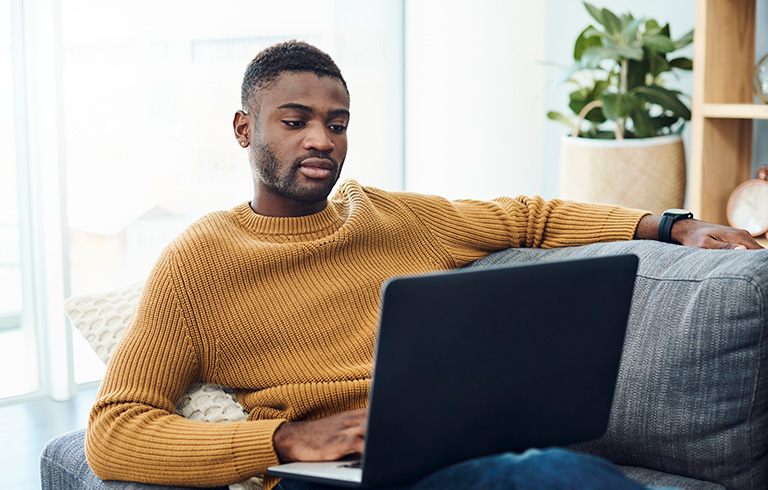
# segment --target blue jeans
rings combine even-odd
[[[509,453],[466,461],[440,470],[416,481],[387,488],[387,490],[423,490],[476,489],[491,490],[500,489],[523,490],[642,490],[646,487],[624,476],[619,469],[606,460],[593,456],[575,453],[563,449],[554,448],[543,450],[532,449],[520,454]],[[278,485],[277,490],[325,490],[333,487],[294,480],[283,479]]]

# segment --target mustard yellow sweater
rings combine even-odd
[[[313,419],[367,406],[381,285],[390,276],[457,268],[495,251],[513,247],[553,247],[631,239],[643,211],[532,198],[501,198],[490,202],[456,201],[409,193],[390,193],[346,181],[324,211],[304,218],[278,218],[259,216],[245,202],[228,212],[213,212],[192,225],[164,250],[148,279],[134,318],[112,358],[90,417],[85,448],[90,465],[101,479],[118,479],[170,485],[211,486],[233,483],[261,473],[278,462],[272,443],[273,432],[286,420]],[[235,387],[238,400],[250,413],[247,423],[201,423],[175,416],[174,406],[191,383],[200,381]]]

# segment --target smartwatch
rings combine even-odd
[[[668,243],[672,243],[671,230],[674,223],[679,220],[688,219],[693,219],[693,213],[687,210],[681,209],[668,209],[662,214],[660,224],[659,222],[658,236],[659,240]]]

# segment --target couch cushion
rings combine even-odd
[[[639,256],[640,263],[618,383],[607,434],[595,441],[579,445],[577,449],[605,457],[621,465],[636,466],[722,485],[730,489],[763,489],[768,481],[768,422],[766,360],[768,353],[768,338],[764,333],[768,324],[768,251],[736,251],[704,250],[647,241],[634,241],[550,250],[517,249],[498,253],[476,262],[473,266],[491,266],[582,258],[631,252]]]
[[[630,466],[618,466],[624,475],[634,480],[642,483],[653,488],[673,488],[683,490],[727,490],[723,486],[718,484],[684,477],[642,468]]]

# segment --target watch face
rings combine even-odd
[[[664,212],[664,214],[677,215],[686,215],[690,213],[691,212],[685,209],[669,209]]]
[[[744,183],[735,189],[729,201],[727,213],[729,222],[733,227],[744,229],[754,236],[757,236],[768,232],[768,182],[755,179]]]

